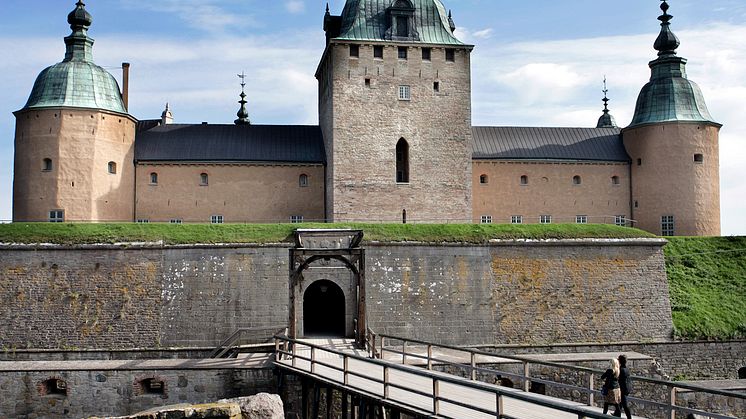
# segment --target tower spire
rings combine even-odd
[[[609,99],[608,98],[608,94],[607,81],[606,76],[604,76],[603,85],[604,87],[602,91],[604,93],[604,97],[602,100],[604,103],[604,107],[602,116],[598,119],[597,128],[616,128],[618,127],[615,121],[615,119],[610,113],[608,106]]]
[[[660,7],[663,12],[663,14],[657,18],[661,21],[661,31],[654,44],[654,48],[658,51],[658,56],[676,56],[676,50],[680,44],[679,40],[670,28],[670,22],[673,17],[667,13],[670,7],[666,0],[663,0]]]
[[[88,36],[87,32],[91,25],[93,20],[91,15],[85,8],[85,4],[82,0],[78,0],[73,11],[69,13],[67,19],[72,31],[71,35],[65,38],[66,49],[66,53],[64,61],[93,61],[92,52],[93,39]]]
[[[245,80],[246,76],[244,71],[238,76],[241,80],[242,91],[240,95],[241,99],[239,102],[242,105],[237,113],[238,118],[233,122],[237,125],[250,125],[249,115],[246,108],[247,100],[246,102],[245,85],[246,85]]]

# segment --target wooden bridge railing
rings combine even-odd
[[[471,380],[475,382],[478,373],[513,378],[521,382],[523,391],[529,392],[531,383],[535,382],[568,390],[575,390],[588,395],[587,404],[593,407],[596,396],[601,396],[600,388],[596,388],[595,377],[601,375],[605,370],[576,366],[568,364],[534,359],[529,356],[499,354],[456,346],[436,344],[429,342],[381,334],[376,336],[381,340],[379,344],[373,343],[369,346],[378,347],[381,359],[386,352],[401,355],[401,363],[406,364],[408,358],[420,359],[428,370],[432,370],[434,364],[447,365],[466,370]],[[698,392],[731,398],[746,403],[746,394],[730,391],[714,389],[688,384],[631,375],[632,382],[647,383],[664,388],[669,400],[663,402],[637,397],[628,397],[628,401],[660,408],[668,412],[667,418],[676,419],[677,412],[685,416],[691,414],[716,419],[738,419],[731,416],[708,412],[676,405],[678,390]],[[530,373],[532,365],[540,365],[570,371],[588,373],[588,385],[585,387],[532,377]],[[518,374],[478,366],[477,357],[503,358],[522,364],[523,374]],[[434,357],[433,352],[437,348],[464,353],[469,360],[468,364]],[[415,353],[411,349],[413,345],[426,348],[426,355]],[[401,344],[386,347],[392,342]]]

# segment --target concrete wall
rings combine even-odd
[[[687,123],[665,123],[634,128],[623,132],[624,145],[632,159],[632,186],[633,216],[638,222],[637,227],[661,235],[661,216],[672,214],[675,218],[675,236],[720,236],[719,148],[718,143],[719,127],[705,124]],[[704,161],[700,163],[694,161],[694,154],[703,154]]]
[[[65,221],[131,221],[134,213],[134,168],[132,164],[134,153],[135,122],[130,116],[90,109],[52,108],[41,110],[28,110],[17,113],[15,145],[13,215],[14,221],[47,221],[51,210],[65,210]],[[43,160],[49,158],[52,162],[52,170],[44,171]],[[116,174],[109,173],[107,166],[110,161],[116,163]]]
[[[470,48],[457,48],[454,62],[445,61],[445,48],[432,47],[431,60],[422,60],[422,49],[408,44],[408,60],[398,59],[396,43],[383,44],[383,59],[374,58],[374,45],[359,45],[359,57],[350,57],[348,44],[334,42],[329,45],[320,66],[321,99],[321,123],[330,156],[327,162],[331,170],[326,184],[332,189],[327,204],[334,221],[376,220],[401,221],[404,209],[410,221],[431,222],[451,220],[469,221],[471,212],[471,99]],[[402,137],[409,145],[409,183],[396,183],[396,144]],[[399,100],[399,87],[405,85],[411,87],[411,100]],[[439,82],[439,92],[434,89],[434,82]]]
[[[629,165],[625,163],[593,163],[525,162],[475,160],[473,164],[473,221],[478,224],[483,216],[492,216],[492,223],[510,223],[512,216],[521,215],[525,224],[538,223],[541,215],[550,215],[553,223],[575,223],[577,215],[586,215],[588,223],[615,223],[615,216],[623,215],[630,220],[630,198]],[[580,176],[582,182],[578,185],[573,183],[573,176]],[[480,183],[481,175],[487,175],[487,183]],[[528,184],[521,184],[521,176],[527,176]],[[618,178],[618,184],[612,183],[612,177]]]
[[[223,215],[225,223],[242,222],[290,222],[292,216],[303,216],[305,221],[324,220],[324,170],[322,165],[267,165],[245,164],[194,164],[140,163],[137,167],[137,210],[136,219],[147,219],[151,222],[168,222],[172,219],[179,219],[185,222],[210,223],[212,215]],[[304,174],[308,177],[308,186],[300,187],[299,177]],[[201,173],[208,174],[208,185],[201,184]],[[157,185],[151,182],[151,172],[158,175]]]
[[[568,342],[669,339],[673,327],[660,240],[517,243],[496,243],[485,246],[455,245],[371,245],[367,247],[367,301],[368,325],[378,332],[449,343],[462,344]],[[238,328],[286,325],[289,317],[288,249],[283,245],[271,246],[187,246],[183,247],[93,246],[72,248],[58,247],[6,246],[0,249],[0,300],[0,318],[6,326],[0,342],[4,348],[71,349],[112,349],[214,346]],[[339,275],[316,270],[308,279],[333,279],[352,297],[354,289],[342,282],[351,278],[347,271],[334,269]],[[354,302],[348,301],[347,314],[355,310]]]
[[[65,370],[69,363],[59,362],[59,370],[39,372],[0,372],[0,416],[13,418],[36,419],[78,418],[96,416],[116,416],[132,414],[156,407],[184,403],[204,403],[226,398],[250,395],[260,392],[276,392],[276,383],[272,369],[164,370],[139,370],[135,367],[130,370],[101,370],[96,361],[87,361],[88,371]],[[51,378],[64,380],[67,385],[67,395],[46,394],[44,382]],[[164,394],[146,394],[140,380],[154,378],[164,383]]]

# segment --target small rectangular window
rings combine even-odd
[[[434,92],[440,92],[440,83],[437,81],[436,80],[433,84],[433,88]]]
[[[661,232],[662,236],[675,236],[675,220],[673,215],[666,215],[661,217]]]
[[[511,223],[514,224],[523,224],[523,219],[522,215],[514,215],[512,216],[511,217]]]
[[[182,224],[183,220],[181,219],[176,218],[174,219],[170,219],[170,224]]]
[[[365,86],[369,88],[371,87],[371,80],[370,78],[366,78],[365,81]]]
[[[384,47],[382,46],[374,46],[373,50],[374,54],[374,58],[383,59]]]
[[[138,219],[137,218],[136,223],[140,224],[144,224],[149,223],[149,219]]]
[[[643,159],[639,158],[637,160],[637,165],[640,166],[642,165],[642,160]]]
[[[627,225],[626,215],[616,215],[615,218],[615,225],[617,226],[621,226],[623,227]]]
[[[703,154],[695,154],[694,157],[694,162],[697,163],[702,163],[704,162],[704,158]]]
[[[540,223],[543,224],[551,224],[552,220],[552,219],[551,215],[541,215],[540,218]]]
[[[579,224],[587,224],[588,222],[588,217],[585,215],[577,215],[576,218],[576,223]]]
[[[482,215],[481,218],[481,224],[491,224],[492,222],[492,216],[490,215]]]
[[[49,213],[49,219],[48,221],[52,223],[60,223],[64,222],[64,210],[51,210]]]
[[[350,57],[354,57],[355,58],[359,57],[359,45],[353,44],[352,43],[349,47],[349,53]]]
[[[211,216],[211,223],[214,224],[223,224],[224,222],[224,217],[221,215],[215,215]]]
[[[407,60],[408,56],[408,51],[407,47],[398,47],[398,58],[402,60]]]
[[[291,223],[295,224],[296,223],[303,223],[304,217],[301,215],[292,215],[290,218]]]
[[[410,86],[402,85],[403,86],[399,86],[399,100],[406,101],[412,100],[411,99],[411,91]]]
[[[423,61],[431,61],[431,48],[422,48],[422,57]]]
[[[453,49],[446,49],[445,52],[445,60],[449,62],[454,62],[455,60],[455,50]]]

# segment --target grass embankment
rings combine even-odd
[[[715,237],[713,238],[669,238],[669,243],[664,249],[671,296],[671,304],[676,337],[686,339],[721,339],[746,338],[746,237]]]
[[[354,223],[332,224],[224,224],[220,225],[190,224],[177,225],[152,223],[148,224],[123,223],[119,224],[94,224],[14,223],[0,225],[0,243],[35,243],[80,244],[134,242],[155,242],[162,241],[167,244],[258,243],[280,243],[292,241],[292,231],[297,228],[343,228],[364,229],[366,241],[400,242],[407,241],[434,243],[450,242],[455,243],[485,243],[492,239],[564,239],[587,238],[637,238],[654,236],[640,230],[609,225],[588,225],[566,224],[540,225],[432,224],[364,224]]]

